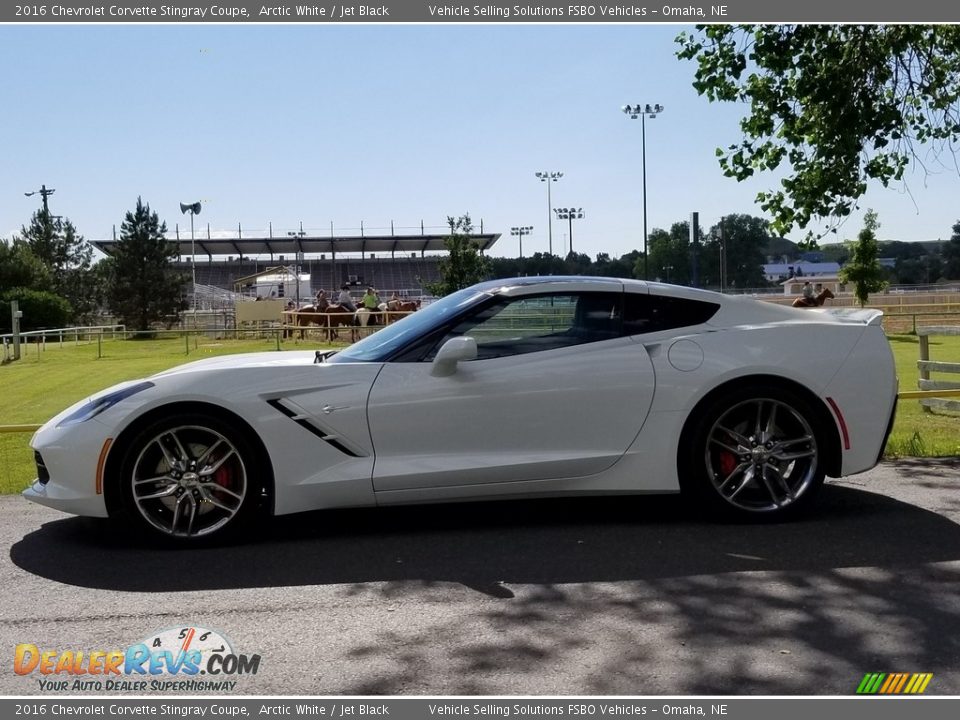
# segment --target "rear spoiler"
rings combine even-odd
[[[844,323],[868,325],[880,325],[883,316],[883,312],[875,309],[843,308],[830,308],[820,310],[825,314],[829,315],[838,321]]]

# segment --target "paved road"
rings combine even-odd
[[[960,462],[899,462],[828,486],[815,519],[783,525],[712,524],[689,519],[676,498],[553,501],[314,513],[278,520],[244,546],[169,552],[138,546],[103,523],[63,516],[14,497],[0,498],[0,538],[9,551],[0,561],[0,653],[0,694],[40,694],[37,678],[13,674],[13,647],[22,641],[60,650],[123,648],[164,627],[194,624],[221,630],[240,652],[262,654],[260,673],[239,679],[236,692],[260,694],[849,694],[867,671],[934,672],[928,693],[960,693]]]

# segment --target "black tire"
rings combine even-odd
[[[244,432],[214,415],[196,413],[174,415],[157,420],[144,427],[121,448],[121,459],[110,481],[110,492],[119,499],[118,516],[143,537],[163,543],[184,546],[200,545],[231,538],[253,518],[263,498],[267,464],[259,445]]]
[[[758,384],[722,392],[696,410],[683,437],[678,459],[681,490],[702,511],[713,517],[744,520],[781,520],[793,518],[807,511],[814,502],[824,480],[828,436],[819,425],[819,415],[807,399],[792,389],[766,384]]]

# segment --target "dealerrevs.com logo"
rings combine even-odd
[[[123,650],[65,650],[40,648],[36,644],[22,643],[15,647],[14,670],[17,675],[37,677],[40,691],[65,692],[89,691],[108,692],[178,691],[183,692],[216,691],[234,691],[239,677],[258,673],[261,659],[260,654],[244,654],[235,652],[229,640],[219,632],[194,626],[169,628],[153,634]]]

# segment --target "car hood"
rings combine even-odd
[[[316,351],[269,351],[265,352],[221,356],[187,363],[156,374],[150,378],[161,378],[192,373],[198,373],[229,369],[301,366],[313,364],[316,358]]]

